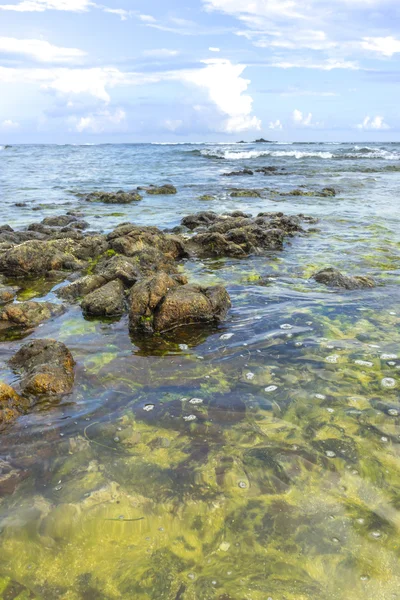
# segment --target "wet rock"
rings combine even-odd
[[[151,333],[156,332],[161,333],[181,326],[188,325],[222,321],[225,317],[230,306],[230,300],[227,291],[221,285],[213,288],[205,288],[189,285],[182,285],[163,272],[155,276],[142,281],[133,286],[130,297],[130,311],[129,316],[131,332]]]
[[[84,199],[89,202],[99,202],[107,204],[131,204],[129,203],[140,201],[142,198],[139,193],[134,191],[130,192],[125,192],[122,190],[115,192],[105,192],[101,191],[97,192],[93,192],[89,194]]]
[[[181,224],[191,230],[193,230],[203,225],[208,225],[215,222],[218,218],[218,216],[215,212],[209,211],[205,211],[191,215],[189,215],[183,218]]]
[[[104,285],[98,289],[84,297],[81,303],[82,310],[86,316],[101,317],[112,317],[122,315],[126,307],[124,287],[122,281],[117,279]]]
[[[237,176],[244,176],[249,175],[247,176],[251,176],[255,173],[253,171],[247,168],[246,168],[239,171],[234,171],[226,173],[223,173],[222,176],[230,177]]]
[[[9,225],[7,224],[5,224],[0,226],[0,231],[1,233],[6,232],[14,232],[13,228]]]
[[[201,196],[200,195],[199,200],[204,201],[211,201],[216,199],[216,197],[208,194],[205,194]]]
[[[257,173],[261,173],[265,175],[273,175],[279,172],[280,171],[284,171],[285,169],[283,168],[279,169],[278,167],[272,166],[264,166],[266,167],[261,167],[255,170]]]
[[[12,327],[18,327],[29,328],[34,327],[51,318],[58,316],[63,313],[65,309],[62,305],[55,304],[48,302],[43,302],[27,301],[25,302],[9,304],[2,308],[0,312],[0,330]]]
[[[10,386],[5,383],[0,381],[0,428],[14,421],[24,410],[28,403]]]
[[[0,272],[16,277],[23,276],[36,276],[43,275],[52,270],[75,270],[83,267],[82,262],[94,258],[108,250],[108,244],[104,235],[93,235],[76,241],[70,238],[45,241],[28,241],[9,248],[0,257]]]
[[[256,190],[246,189],[241,189],[239,190],[234,190],[230,195],[230,196],[235,198],[246,197],[261,197],[261,196],[260,192]]]
[[[164,184],[166,185],[158,186],[149,186],[146,190],[147,194],[154,195],[169,195],[176,194],[177,190],[173,185],[169,184]]]
[[[140,278],[141,274],[137,264],[135,265],[128,257],[116,255],[97,264],[94,271],[96,275],[100,276],[107,282],[117,279],[121,280],[125,286],[130,287]]]
[[[245,250],[238,245],[230,241],[223,235],[219,233],[205,233],[203,234],[199,234],[192,239],[192,245],[199,256],[210,257],[220,257],[224,256],[231,257],[242,257],[246,256]]]
[[[103,276],[95,274],[97,275],[89,275],[82,277],[63,287],[56,290],[56,295],[59,297],[69,301],[72,301],[80,297],[83,297],[104,285],[107,281]]]
[[[19,289],[20,288],[18,288],[14,286],[8,286],[0,284],[0,305],[5,304],[12,301],[15,297]]]
[[[338,270],[334,268],[327,268],[316,273],[313,277],[316,281],[329,287],[341,288],[351,290],[375,287],[375,282],[372,278],[364,276],[350,276],[344,275]]]
[[[74,368],[75,362],[68,348],[62,343],[52,340],[35,340],[21,347],[21,348],[10,361],[11,367],[21,375],[20,387],[24,393],[35,395],[62,395],[70,392],[73,386],[74,380]]]
[[[43,225],[51,227],[65,227],[69,226],[78,228],[79,229],[85,229],[89,224],[82,220],[80,220],[76,217],[72,215],[59,215],[61,216],[47,217],[41,221]]]
[[[324,189],[323,187],[321,194],[324,196],[328,197],[332,197],[336,196],[337,192],[336,192],[335,188],[331,187],[325,187]]]

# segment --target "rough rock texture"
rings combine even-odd
[[[123,282],[117,279],[106,284],[84,297],[81,303],[82,309],[85,315],[97,317],[112,317],[122,315],[126,307]]]
[[[169,184],[164,184],[166,185],[158,186],[149,186],[146,190],[147,194],[154,195],[169,195],[176,194],[177,190],[173,185]]]
[[[131,290],[129,320],[131,332],[151,333],[155,332],[160,333],[185,325],[198,324],[215,321],[220,321],[224,319],[230,306],[230,300],[227,291],[221,285],[213,288],[205,288],[189,285],[180,285],[179,282],[164,273],[160,273],[155,276],[144,279],[135,285]]]
[[[49,302],[45,302],[25,301],[27,302],[15,303],[6,305],[0,312],[0,330],[12,327],[18,327],[29,328],[37,326],[42,322],[63,313],[65,309],[62,305],[54,304]]]
[[[350,276],[344,275],[338,270],[334,268],[327,268],[316,273],[313,277],[317,282],[328,286],[329,287],[341,288],[351,290],[366,288],[372,288],[376,286],[375,282],[372,278],[364,276]]]
[[[230,177],[235,176],[243,176],[248,175],[250,176],[254,174],[255,173],[251,170],[247,168],[243,168],[245,169],[238,171],[234,171],[226,173],[223,173],[222,176]]]
[[[230,196],[235,198],[242,197],[261,197],[261,193],[257,190],[245,189],[239,189],[231,192]]]
[[[74,368],[75,362],[68,348],[62,343],[51,340],[35,340],[21,347],[21,348],[10,361],[12,368],[22,375],[20,384],[21,390],[25,393],[35,395],[59,395],[69,393],[73,387],[74,379]]]
[[[12,387],[0,381],[0,428],[15,420],[24,410],[27,406],[27,401],[20,396]]]
[[[108,250],[108,244],[104,235],[93,235],[77,240],[69,238],[46,241],[33,240],[18,244],[6,250],[0,256],[0,272],[13,276],[38,276],[43,275],[52,270],[72,270],[82,268],[82,262],[94,258]]]
[[[83,297],[97,289],[107,282],[105,278],[99,275],[87,275],[76,280],[57,290],[56,291],[57,296],[66,300],[72,301],[80,297]]]
[[[107,282],[117,279],[121,280],[124,285],[128,287],[132,286],[140,277],[140,272],[137,264],[135,265],[133,260],[124,256],[117,255],[110,258],[108,257],[97,264],[94,270],[95,276],[100,276]]]
[[[12,286],[8,286],[0,284],[0,304],[2,305],[12,301],[15,297],[17,293],[19,288]]]
[[[101,202],[107,204],[129,204],[133,202],[140,201],[142,198],[139,193],[133,191],[131,192],[125,192],[122,190],[115,192],[93,192],[89,194],[85,197],[85,200],[91,202]]]
[[[54,227],[67,227],[69,226],[73,228],[81,229],[85,229],[89,224],[83,220],[79,220],[76,216],[70,215],[61,215],[57,216],[51,217],[46,217],[42,222],[43,226]]]
[[[210,257],[226,256],[239,257],[255,253],[259,254],[267,250],[282,250],[285,238],[303,232],[302,221],[313,221],[305,216],[286,216],[281,213],[261,213],[254,218],[240,211],[222,215],[211,212],[198,213],[184,218],[181,224],[200,232],[187,242],[187,248],[199,256]]]

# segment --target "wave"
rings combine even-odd
[[[195,150],[191,153],[207,158],[223,160],[250,160],[263,157],[284,158],[294,158],[297,160],[316,158],[327,160],[332,159],[340,160],[347,159],[376,159],[392,161],[400,160],[400,152],[367,147],[361,147],[355,146],[350,152],[344,153],[339,152],[319,151],[281,150],[273,150],[267,149],[259,150],[237,151],[227,150],[215,148],[209,148],[201,150]]]

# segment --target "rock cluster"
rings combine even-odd
[[[317,282],[333,288],[341,288],[349,290],[353,290],[367,288],[373,288],[376,284],[372,278],[365,276],[348,276],[343,274],[338,270],[334,268],[327,268],[316,273],[313,277]]]

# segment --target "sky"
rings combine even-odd
[[[227,142],[260,138],[282,141],[400,141],[400,0],[171,0],[103,0],[104,4],[89,0],[0,0],[0,143],[99,143],[216,141]]]

